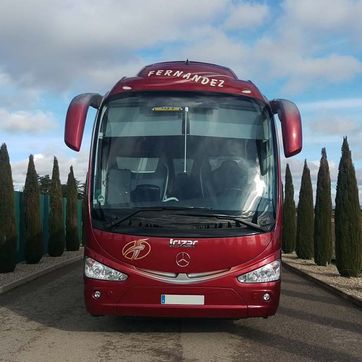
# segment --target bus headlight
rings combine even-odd
[[[115,281],[124,281],[129,277],[123,273],[106,266],[99,262],[91,258],[87,257],[85,259],[85,276],[89,278],[102,280]]]
[[[242,283],[263,283],[268,282],[275,281],[280,279],[280,260],[276,260],[248,273],[241,275],[237,277],[238,281]]]

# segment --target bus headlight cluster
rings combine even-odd
[[[123,273],[113,269],[91,258],[87,257],[85,259],[85,276],[89,278],[102,280],[115,281],[124,281],[129,277]]]
[[[238,281],[242,283],[263,283],[268,282],[275,281],[280,279],[280,260],[276,260],[259,268],[245,274],[241,275],[237,277]]]

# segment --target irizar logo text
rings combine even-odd
[[[193,240],[175,239],[171,238],[169,241],[169,246],[171,247],[180,248],[185,247],[183,248],[188,248],[195,247],[198,242],[198,240]]]

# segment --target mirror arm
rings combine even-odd
[[[273,114],[278,114],[279,106],[279,101],[275,99],[271,101],[270,102],[270,106]]]

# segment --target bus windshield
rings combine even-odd
[[[152,92],[128,94],[109,100],[99,112],[99,118],[95,133],[95,151],[92,188],[92,210],[102,210],[102,215],[126,215],[136,210],[167,207],[183,210],[203,210],[213,214],[238,216],[271,230],[275,222],[276,186],[276,158],[275,135],[273,121],[263,103],[249,98],[238,96],[175,92],[175,93]]]

